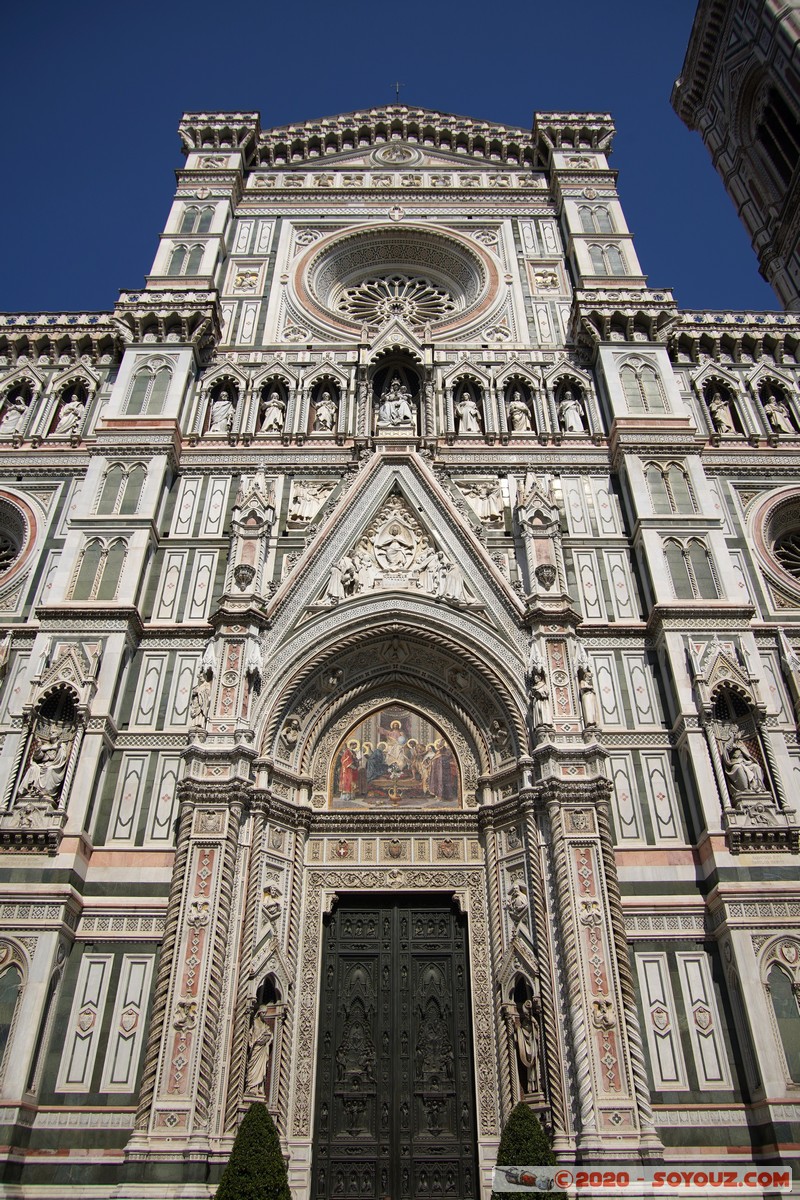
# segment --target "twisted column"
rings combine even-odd
[[[590,1051],[583,1006],[582,979],[574,923],[571,918],[572,904],[566,846],[561,823],[561,810],[558,801],[551,797],[547,803],[550,826],[553,868],[561,916],[559,928],[564,954],[564,972],[574,1053],[581,1131],[582,1137],[597,1130],[591,1075]]]
[[[557,1049],[559,1045],[558,1024],[553,986],[554,978],[549,936],[549,926],[539,841],[539,832],[532,800],[526,796],[521,804],[525,827],[525,840],[528,851],[527,858],[529,885],[533,914],[535,947],[539,968],[540,997],[545,1049],[545,1078],[554,1134],[567,1134],[562,1075]]]
[[[182,800],[180,810],[176,843],[176,852],[168,901],[164,935],[162,942],[147,1043],[135,1126],[137,1130],[145,1130],[149,1122],[149,1116],[155,1090],[161,1041],[168,1003],[171,977],[176,949],[182,896],[184,889],[190,842],[190,834],[195,806],[191,801]]]
[[[498,877],[498,866],[496,840],[497,836],[492,811],[484,808],[479,812],[483,832],[486,856],[486,875],[492,973],[496,985],[501,958],[502,942],[502,923]],[[513,1103],[513,1088],[509,1055],[500,1053],[504,1037],[508,1046],[508,1040],[502,1006],[494,995],[495,1020],[499,1065],[500,1111],[503,1123],[510,1113]]]
[[[309,815],[299,814],[301,822],[294,832],[292,875],[287,944],[287,966],[293,977],[297,978],[296,970],[300,939],[300,922],[305,848],[309,827]],[[277,1118],[280,1131],[285,1136],[288,1131],[288,1120],[291,1060],[291,1037],[282,1037],[277,1100]],[[297,987],[288,994],[285,1027],[293,1031],[295,1007],[297,1000]]]
[[[244,1075],[248,1034],[248,1013],[250,1005],[249,988],[249,970],[244,969],[254,950],[260,876],[259,869],[265,822],[264,806],[260,803],[254,808],[252,822],[252,837],[249,856],[246,899],[242,933],[238,989],[233,1018],[234,1023],[224,1125],[225,1132],[235,1132]]]
[[[607,799],[601,799],[595,809],[597,818],[601,851],[606,879],[608,902],[620,990],[623,1002],[628,1044],[643,1145],[652,1152],[661,1152],[662,1145],[655,1128],[636,1002],[634,982],[630,962],[609,817],[609,807]]]
[[[214,941],[208,977],[205,1019],[202,1044],[199,1058],[197,1084],[195,1096],[195,1124],[203,1128],[208,1122],[215,1049],[217,1045],[226,952],[229,931],[239,832],[243,811],[241,799],[231,802],[229,818],[219,879],[219,889]]]

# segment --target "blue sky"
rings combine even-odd
[[[0,312],[111,309],[119,289],[141,287],[174,192],[174,171],[182,161],[176,129],[183,110],[259,110],[265,127],[391,102],[399,79],[402,102],[530,128],[534,110],[611,111],[618,131],[611,161],[642,266],[652,286],[673,288],[681,308],[778,309],[773,292],[761,278],[748,239],[698,136],[687,131],[669,105],[670,88],[682,64],[697,0],[605,0],[496,0],[492,5],[421,0],[390,4],[376,0],[213,3],[209,0],[139,0],[133,5],[86,0],[10,6],[6,12],[0,94],[5,121],[6,180],[0,194],[4,247]]]

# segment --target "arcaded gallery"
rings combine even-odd
[[[187,113],[179,127],[185,159],[165,222],[145,288],[121,293],[113,312],[0,317],[0,1029],[3,1193],[18,1200],[211,1198],[247,1107],[264,1100],[278,1126],[295,1200],[487,1200],[502,1124],[519,1100],[535,1110],[563,1161],[788,1161],[800,1127],[800,742],[800,316],[679,311],[670,292],[647,285],[608,164],[615,129],[608,114],[538,113],[531,131],[398,104],[267,130],[256,113]]]

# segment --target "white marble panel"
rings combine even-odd
[[[94,1064],[101,1041],[101,1030],[113,959],[111,954],[85,954],[81,961],[72,1008],[67,1027],[55,1090],[59,1092],[85,1092],[90,1091]]]
[[[650,810],[652,824],[657,845],[666,840],[683,840],[678,813],[677,798],[667,751],[643,751],[641,756],[644,779]]]
[[[606,613],[600,586],[596,554],[591,550],[575,550],[574,559],[584,620],[606,622]]]
[[[614,786],[612,800],[615,830],[617,844],[632,843],[642,844],[644,840],[642,823],[634,771],[630,753],[611,754],[609,761],[612,782]]]
[[[221,533],[224,520],[230,481],[229,477],[212,477],[209,481],[200,535],[218,537]]]
[[[145,1016],[153,968],[154,955],[124,954],[122,958],[120,975],[104,1060],[100,1091],[105,1093],[124,1092],[133,1092],[145,1027]]]
[[[145,790],[149,753],[145,752],[123,752],[109,827],[108,841],[134,844],[139,820],[139,815]]]
[[[711,979],[707,954],[701,950],[696,952],[680,953],[676,955],[687,1021],[700,1088],[708,1090],[729,1090],[732,1085],[722,1033],[720,1017]]]
[[[685,1062],[681,1043],[680,1030],[669,974],[667,955],[663,953],[642,953],[635,956],[649,1052],[649,1060],[655,1089],[660,1091],[685,1090],[688,1086]]]
[[[622,620],[638,619],[639,611],[628,560],[628,553],[624,550],[616,551],[607,549],[604,553],[608,575],[611,596],[616,618]]]

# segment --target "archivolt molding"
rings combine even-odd
[[[474,796],[481,776],[508,769],[527,748],[522,662],[516,690],[474,652],[465,653],[462,644],[398,626],[378,639],[362,626],[332,652],[313,656],[279,693],[270,693],[260,720],[256,719],[256,742],[278,767],[294,777],[312,777],[316,804],[328,787],[323,778],[327,767],[316,766],[335,750],[336,739],[344,735],[348,721],[355,725],[361,714],[399,699],[440,723],[456,749],[461,767],[464,793]]]
[[[499,1132],[498,1092],[491,967],[484,870],[424,869],[411,867],[373,870],[332,869],[307,871],[304,904],[303,940],[300,961],[298,993],[298,1017],[294,1032],[293,1101],[290,1126],[292,1137],[310,1137],[317,1027],[317,994],[320,983],[318,965],[323,913],[330,910],[336,893],[370,891],[377,892],[430,891],[449,892],[462,897],[462,907],[468,911],[475,1063],[481,1066],[475,1077],[480,1137],[495,1137]]]

